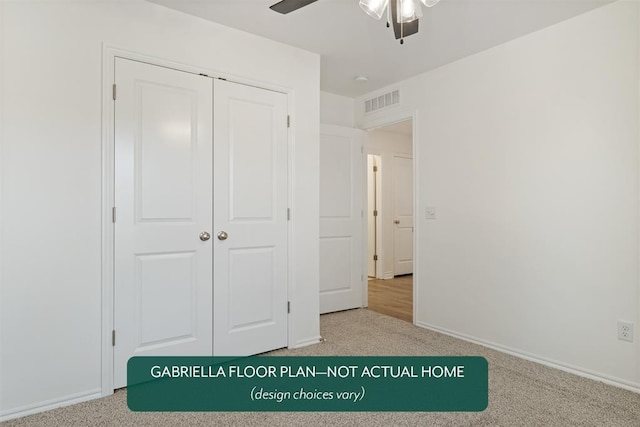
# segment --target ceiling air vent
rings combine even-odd
[[[367,114],[372,113],[379,110],[385,109],[392,106],[400,103],[400,97],[399,90],[397,89],[392,91],[372,98],[365,101],[365,113]]]

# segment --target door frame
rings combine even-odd
[[[292,89],[215,70],[191,66],[169,60],[131,51],[107,44],[102,44],[102,117],[101,154],[102,158],[101,183],[101,341],[101,393],[103,397],[113,394],[113,361],[112,332],[114,328],[114,292],[115,288],[114,277],[114,225],[112,221],[112,209],[115,204],[115,189],[114,128],[115,124],[113,94],[113,85],[115,74],[115,57],[137,61],[194,74],[201,74],[213,78],[222,78],[232,82],[252,86],[285,94],[287,98],[287,113],[292,116],[294,96]],[[289,129],[287,137],[287,150],[288,178],[287,201],[289,207],[293,206],[293,185],[292,180],[293,172],[294,122]],[[293,241],[293,227],[294,218],[288,222],[287,251],[287,287],[288,299],[294,304],[295,294],[292,289],[293,265],[291,248]],[[287,314],[287,346],[290,347],[294,343],[293,334],[294,325],[292,316]]]
[[[376,165],[378,169],[373,178],[375,186],[374,193],[375,199],[374,207],[378,212],[378,218],[381,211],[382,201],[382,184],[381,186],[383,171],[382,160],[382,156],[378,154],[365,153],[367,160],[367,168],[369,168],[368,159],[371,155],[378,164]],[[374,279],[382,279],[383,277],[382,263],[380,257],[382,250],[382,242],[381,240],[382,232],[381,228],[382,224],[380,220],[376,219],[374,221],[374,229],[375,239],[374,248],[375,254],[379,256],[379,259],[375,261],[374,275]],[[369,195],[368,187],[367,186],[366,197],[362,198],[366,200],[368,209]],[[372,261],[372,260],[367,252],[367,263],[366,265],[368,274],[368,263]],[[366,238],[370,238],[368,231],[368,224],[366,224]],[[371,212],[367,212],[367,216],[366,221],[369,221]],[[367,180],[369,180],[368,174],[372,170],[367,170]]]
[[[412,120],[412,145],[413,167],[413,204],[414,226],[413,251],[414,264],[413,269],[413,317],[412,324],[416,324],[418,304],[417,303],[421,283],[420,264],[415,260],[419,259],[419,248],[418,239],[420,227],[419,205],[417,195],[419,194],[418,165],[418,135],[418,110],[400,110],[389,113],[367,122],[361,128],[367,132],[407,120]],[[368,279],[364,285],[364,290],[366,296],[368,293]],[[364,196],[366,200],[363,205],[368,206],[368,195],[365,190]],[[365,150],[365,155],[374,154]],[[364,248],[366,252],[367,247],[365,242]],[[365,170],[365,183],[367,178]]]

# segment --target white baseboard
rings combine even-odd
[[[393,272],[384,272],[383,275],[382,279],[385,280],[393,279],[394,277],[394,276]]]
[[[101,389],[97,389],[60,398],[24,406],[0,413],[0,422],[22,417],[55,409],[103,397]]]
[[[417,321],[416,320],[415,325],[430,330],[447,335],[469,342],[483,346],[504,353],[523,359],[537,363],[566,372],[585,378],[597,381],[640,394],[640,383],[636,383],[568,364],[516,349],[456,332],[426,323]]]

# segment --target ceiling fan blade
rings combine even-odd
[[[286,14],[308,5],[318,0],[283,0],[269,7],[271,9],[282,14]]]
[[[403,28],[401,30],[401,25],[398,21],[397,16],[397,0],[390,0],[390,7],[392,14],[392,23],[395,36],[395,39],[405,38],[418,32],[418,24],[419,20],[417,19],[408,23],[403,24]]]

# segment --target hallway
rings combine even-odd
[[[368,280],[368,309],[383,314],[387,315],[412,323],[413,321],[413,275],[405,275],[396,277],[388,280],[372,279]]]

